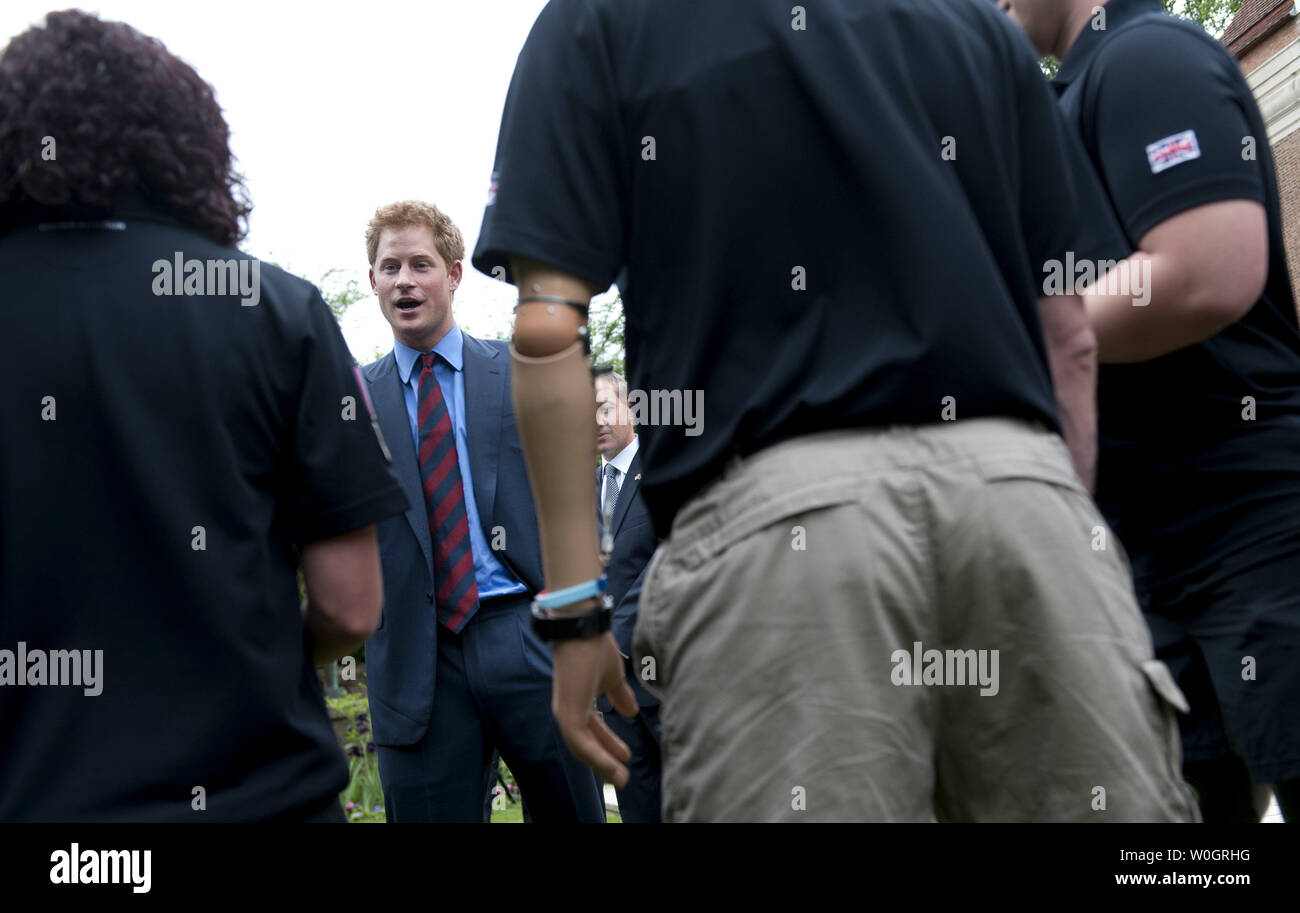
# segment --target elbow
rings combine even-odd
[[[528,289],[517,307],[512,342],[514,349],[519,355],[530,358],[544,358],[562,353],[573,346],[586,322],[586,306],[598,289],[592,282],[524,258],[512,258],[512,267],[521,290]],[[543,300],[529,300],[532,295],[541,296]],[[573,307],[560,301],[569,301]]]
[[[381,619],[384,602],[382,577],[377,568],[376,573],[368,580],[362,592],[358,597],[357,611],[352,615],[351,632],[359,642],[367,640],[373,635]]]
[[[1186,288],[1187,309],[1204,325],[1222,330],[1242,319],[1256,304],[1263,293],[1267,279],[1267,258],[1260,257],[1260,262],[1240,265],[1237,269],[1215,271],[1212,275],[1192,276]]]
[[[366,591],[358,596],[358,601],[353,610],[345,615],[345,634],[359,643],[368,640],[374,633],[380,621],[384,600],[381,581],[377,578]]]
[[[380,614],[377,610],[372,617],[367,619],[364,623],[358,623],[348,628],[342,633],[345,638],[358,645],[367,641],[372,637],[377,628]]]
[[[341,577],[312,589],[309,608],[313,611],[322,627],[331,632],[331,636],[357,644],[368,640],[377,628],[380,619],[384,601],[382,577],[376,560],[376,566],[354,567],[349,577]]]
[[[381,615],[383,603],[382,590],[367,588],[363,591],[358,591],[348,595],[340,594],[331,598],[322,599],[316,606],[321,616],[326,619],[338,638],[359,644],[369,639],[377,628]]]
[[[577,327],[565,321],[550,320],[529,320],[522,312],[517,318],[512,343],[516,351],[525,357],[542,358],[558,354],[575,343]]]
[[[1198,331],[1217,332],[1241,319],[1258,301],[1268,279],[1270,246],[1266,211],[1254,201],[1235,200],[1199,207],[1167,220],[1148,232],[1138,244],[1152,259],[1151,281],[1156,291],[1154,306],[1163,308],[1166,301],[1170,316],[1197,326]]]

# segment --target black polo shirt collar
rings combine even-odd
[[[72,225],[81,227],[106,226],[120,227],[121,223],[142,220],[161,223],[172,227],[191,228],[166,209],[164,205],[134,186],[127,186],[114,190],[108,207],[99,207],[76,203],[45,207],[32,207],[11,224],[14,229],[34,226],[55,227],[62,225]]]
[[[1164,12],[1160,0],[1110,0],[1105,5],[1106,29],[1092,29],[1090,22],[1086,24],[1066,56],[1053,80],[1053,84],[1059,93],[1064,91],[1072,81],[1085,72],[1107,34],[1128,22],[1146,14]]]

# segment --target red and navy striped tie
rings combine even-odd
[[[478,607],[478,596],[462,480],[459,468],[454,432],[442,391],[433,371],[435,354],[422,354],[421,359],[422,369],[418,382],[419,465],[433,550],[433,568],[438,621],[453,632],[460,632]]]

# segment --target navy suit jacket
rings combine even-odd
[[[433,707],[437,654],[437,626],[432,565],[432,546],[415,445],[411,435],[396,358],[392,352],[362,370],[384,435],[392,454],[392,468],[411,504],[407,512],[377,525],[384,584],[384,606],[379,627],[366,645],[367,684],[374,741],[389,747],[417,744],[425,734]],[[534,595],[544,584],[537,518],[512,407],[511,362],[506,341],[476,339],[465,333],[463,342],[466,425],[474,487],[474,496],[485,539],[491,544],[501,540],[494,528],[504,530],[504,547],[494,553]]]
[[[612,632],[621,652],[626,656],[633,657],[632,640],[637,620],[639,603],[639,587],[629,594],[647,566],[660,540],[655,534],[650,515],[640,491],[641,459],[639,449],[631,462],[620,489],[611,523],[614,545],[605,571],[614,607]],[[638,667],[634,664],[629,670],[629,679],[640,707],[657,706],[658,700],[640,685]],[[599,706],[603,712],[611,711],[607,699],[601,696]],[[597,500],[599,506],[600,498],[598,486]]]

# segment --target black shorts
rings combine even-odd
[[[1300,551],[1299,547],[1285,555],[1251,563],[1242,559],[1215,575],[1215,581],[1196,590],[1171,595],[1140,594],[1145,617],[1152,634],[1156,656],[1166,663],[1191,706],[1191,714],[1180,717],[1184,762],[1214,761],[1234,753],[1244,761],[1255,783],[1269,783],[1300,777]]]

